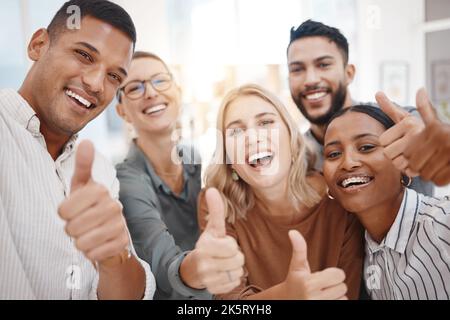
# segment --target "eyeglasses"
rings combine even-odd
[[[149,80],[139,81],[138,80],[130,82],[123,87],[118,90],[117,95],[119,102],[121,102],[121,93],[123,92],[126,97],[132,100],[136,100],[142,98],[146,93],[147,88],[146,84],[147,82],[151,84],[152,88],[158,92],[162,92],[167,90],[171,87],[173,79],[172,74],[168,73],[160,73],[151,77]]]

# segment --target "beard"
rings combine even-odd
[[[328,111],[324,114],[320,116],[316,117],[312,117],[307,111],[302,101],[302,91],[297,96],[291,95],[294,101],[298,108],[306,119],[311,123],[319,126],[327,124],[332,117],[336,113],[343,108],[344,104],[347,94],[347,89],[341,82],[338,88],[335,93],[331,97],[331,105]],[[313,90],[318,88],[308,88],[308,90]]]

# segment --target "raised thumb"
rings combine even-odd
[[[94,161],[95,151],[93,144],[87,140],[83,140],[79,145],[76,153],[75,168],[71,183],[71,192],[73,192],[87,184],[91,179],[92,166]]]
[[[207,190],[205,195],[209,214],[208,221],[206,226],[205,231],[208,232],[217,237],[225,237],[226,233],[225,220],[225,209],[223,201],[221,196],[218,190],[214,188],[211,188]]]
[[[292,256],[289,269],[291,271],[301,271],[309,273],[311,272],[307,257],[307,246],[306,242],[303,237],[298,231],[294,230],[290,230],[289,235],[292,246]]]
[[[383,112],[389,116],[395,123],[397,123],[404,119],[405,117],[409,115],[409,113],[405,110],[395,104],[391,101],[389,99],[383,92],[378,92],[375,96],[376,100]]]
[[[437,114],[430,101],[427,94],[426,89],[422,88],[417,92],[416,99],[416,105],[419,112],[426,126],[433,122],[437,120],[438,120]]]

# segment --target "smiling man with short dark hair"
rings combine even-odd
[[[136,43],[136,30],[130,17],[120,6],[105,0],[73,0],[66,3],[57,13],[47,29],[41,29],[34,33],[28,47],[28,54],[33,64],[18,92],[7,89],[0,90],[0,135],[3,143],[0,149],[0,281],[0,299],[139,299],[152,297],[155,285],[149,266],[135,256],[118,198],[119,186],[113,166],[97,153],[90,142],[83,142],[76,148],[77,133],[106,109],[126,77]],[[67,23],[71,6],[77,6],[81,15],[79,28],[69,28]]]
[[[316,170],[322,171],[323,161],[323,142],[326,124],[338,112],[343,108],[347,108],[358,103],[352,99],[348,86],[353,82],[356,72],[355,66],[349,62],[349,45],[347,39],[337,28],[312,20],[307,20],[297,28],[292,28],[290,34],[290,40],[287,51],[287,56],[289,72],[289,84],[292,97],[298,108],[311,125],[310,129],[306,134],[307,140],[314,152],[316,161],[314,166]],[[420,131],[422,126],[415,108],[407,108],[408,113],[415,115],[398,124],[395,128],[396,133],[391,138],[391,142],[403,140],[400,144],[404,144],[411,139],[413,132]],[[410,188],[426,195],[432,195],[434,189],[433,184],[422,180],[419,176],[412,180]]]

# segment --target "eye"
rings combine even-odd
[[[274,123],[274,120],[272,120],[266,119],[268,120],[264,120],[260,121],[259,125],[263,126],[267,126]]]
[[[244,130],[241,128],[237,127],[235,128],[231,128],[227,129],[227,135],[231,137],[233,137],[241,134]]]
[[[122,78],[118,75],[114,73],[112,73],[108,75],[114,80],[112,81],[115,81],[120,84],[122,83]]]
[[[318,67],[323,69],[328,67],[329,66],[331,65],[328,63],[321,63],[318,65],[320,66]]]
[[[302,67],[293,67],[288,71],[291,73],[299,73],[305,69]]]
[[[376,146],[371,144],[364,144],[366,145],[362,145],[359,149],[359,151],[364,152],[369,152],[373,150]]]
[[[326,158],[331,160],[336,158],[340,156],[341,154],[341,152],[337,151],[332,151],[326,154]]]
[[[140,86],[138,85],[134,85],[136,86],[132,86],[128,88],[128,92],[134,92],[140,89]]]
[[[94,60],[89,54],[82,50],[76,50],[76,53],[80,56],[85,60],[91,63],[95,61]]]
[[[153,80],[153,82],[155,85],[164,84],[168,82],[170,80],[164,79],[157,79]]]

